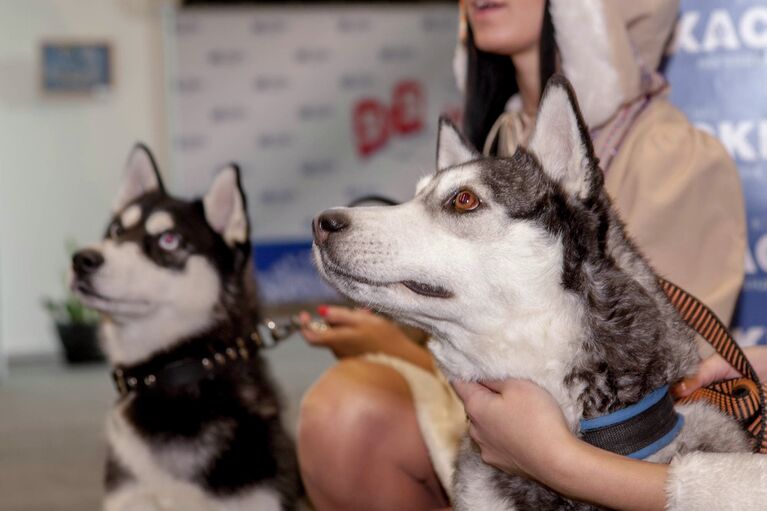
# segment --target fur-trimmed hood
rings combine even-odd
[[[675,22],[679,5],[678,0],[550,0],[550,9],[561,59],[562,70],[575,88],[587,124],[592,128],[597,127],[609,120],[619,107],[647,91],[653,85],[649,75],[657,69]]]
[[[677,17],[680,0],[549,0],[549,6],[561,60],[561,71],[571,82],[576,92],[585,121],[590,128],[597,128],[610,119],[620,107],[653,88],[652,72],[658,68]],[[457,63],[456,67],[459,83],[464,83],[465,67]]]

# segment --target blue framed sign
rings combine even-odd
[[[82,43],[81,42],[43,42],[41,50],[42,66],[42,92],[53,94],[88,94],[104,92],[110,89],[112,85],[113,71],[111,44],[104,42]]]

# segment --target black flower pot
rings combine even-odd
[[[97,329],[97,325],[93,324],[67,324],[57,323],[56,328],[64,350],[65,359],[68,363],[73,364],[85,363],[103,361],[104,357],[98,342]]]

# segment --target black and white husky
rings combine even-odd
[[[190,202],[168,196],[149,150],[138,144],[128,159],[125,177],[114,206],[114,214],[101,244],[76,252],[72,262],[72,287],[86,304],[102,312],[101,341],[112,365],[120,396],[107,420],[108,450],[105,507],[107,511],[294,510],[301,491],[293,443],[281,423],[279,397],[251,335],[259,318],[252,272],[246,203],[236,165],[221,169],[205,197]]]
[[[483,158],[464,141],[454,126],[444,120],[440,126],[436,173],[420,181],[414,199],[399,206],[327,210],[314,221],[314,256],[321,273],[344,294],[434,333],[429,346],[443,371],[452,380],[492,380],[510,377],[527,378],[543,386],[558,400],[573,431],[585,436],[588,425],[614,426],[618,416],[636,413],[637,420],[617,424],[634,432],[617,446],[651,461],[667,462],[676,454],[691,451],[747,451],[751,445],[737,423],[704,404],[674,407],[663,386],[695,371],[699,360],[693,336],[660,289],[655,273],[629,239],[603,187],[603,177],[570,85],[563,77],[554,77],[546,89],[530,145],[508,158]],[[588,505],[569,501],[539,484],[506,474],[483,463],[477,449],[467,439],[460,450],[454,480],[455,509],[491,511],[519,509],[591,509]],[[631,446],[641,436],[649,442]]]

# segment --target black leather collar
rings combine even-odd
[[[193,385],[207,378],[211,378],[224,367],[233,363],[248,361],[251,357],[251,351],[255,352],[264,346],[260,335],[254,332],[250,337],[250,343],[240,337],[229,343],[218,342],[209,344],[210,348],[205,356],[197,357],[183,357],[158,366],[152,361],[129,366],[119,365],[115,367],[111,374],[116,389],[120,396],[124,396],[132,392],[141,392],[153,390],[171,390]]]
[[[112,372],[112,378],[119,395],[124,396],[132,392],[139,392],[154,389],[176,389],[194,384],[206,378],[210,378],[223,367],[239,361],[247,361],[251,356],[251,350],[255,351],[271,348],[300,328],[301,325],[297,317],[292,317],[287,321],[279,323],[269,319],[259,322],[251,333],[228,342],[218,340],[207,343],[201,341],[206,347],[202,356],[184,356],[159,365],[151,360],[147,362],[130,366],[117,365]]]

